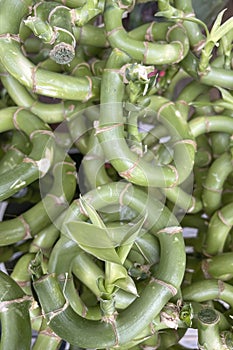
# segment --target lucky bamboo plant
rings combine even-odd
[[[6,211],[0,226],[0,258],[4,269],[0,273],[0,349],[38,350],[43,349],[81,349],[185,349],[183,338],[190,327],[197,330],[196,346],[200,349],[220,350],[233,348],[232,318],[233,298],[232,238],[233,214],[233,154],[232,150],[233,120],[233,19],[218,1],[204,16],[196,3],[189,0],[158,0],[154,2],[126,0],[43,0],[0,0],[0,133],[0,200],[13,208],[13,217]],[[20,209],[25,203],[29,205],[26,210]],[[145,21],[144,10],[150,14]]]

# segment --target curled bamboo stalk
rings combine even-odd
[[[2,120],[1,131],[4,131],[14,129],[22,131],[29,137],[33,145],[32,149],[29,155],[25,156],[21,164],[13,171],[9,170],[8,172],[2,174],[0,183],[1,193],[0,199],[2,200],[7,198],[34,181],[40,177],[45,175],[49,169],[53,160],[53,152],[54,148],[53,139],[50,128],[34,115],[23,108],[11,107],[1,110],[0,115]]]
[[[0,288],[1,299],[0,306],[1,328],[1,340],[0,344],[2,349],[16,348],[24,350],[29,350],[31,342],[31,327],[29,315],[29,308],[32,301],[31,297],[26,295],[13,279],[1,271],[0,272],[0,281],[1,279]],[[14,324],[14,326],[11,330],[11,324]]]
[[[230,152],[225,152],[213,162],[209,168],[205,183],[203,186],[204,188],[202,197],[203,201],[204,208],[208,215],[210,215],[215,211],[221,206],[221,195],[223,190],[223,186],[228,176],[232,171],[233,167],[232,166],[232,158]],[[224,173],[222,173],[222,169],[224,169]]]
[[[80,318],[68,305],[66,306],[64,297],[54,274],[43,276],[33,283],[38,294],[46,314],[51,315],[50,320],[50,325],[55,332],[61,332],[59,324],[64,317],[73,321],[69,325],[64,334],[59,335],[68,340],[72,343],[88,347],[96,346],[94,347],[112,346],[126,343],[142,330],[159,311],[166,300],[171,297],[171,290],[164,285],[170,284],[174,286],[181,281],[180,276],[176,275],[172,271],[172,276],[168,277],[169,265],[166,252],[171,243],[173,247],[173,251],[178,260],[177,265],[183,270],[184,266],[183,259],[180,254],[175,254],[176,246],[179,251],[180,240],[180,232],[175,233],[174,227],[174,234],[170,235],[166,229],[161,228],[158,235],[163,248],[161,252],[161,262],[159,270],[155,277],[152,279],[143,292],[140,298],[136,299],[128,308],[117,316],[110,322],[98,323]],[[105,201],[103,196],[109,195],[109,191],[111,188],[111,193],[115,195],[115,199],[111,196],[105,199],[119,201],[119,191],[122,186],[116,184],[108,185],[102,187],[98,197],[90,197],[100,202],[99,205]],[[46,296],[48,291],[54,288],[57,290],[57,298],[49,301]],[[103,327],[106,335],[103,346],[101,336],[99,339],[100,331]],[[92,331],[95,336],[91,339],[87,339],[85,332],[85,328],[88,332]],[[81,330],[75,337],[71,327]],[[73,218],[72,208],[69,215],[67,212],[67,222],[69,222],[70,213]],[[162,297],[162,302],[156,301],[159,295]],[[166,219],[168,212],[161,221],[160,226],[164,220]],[[157,281],[164,280],[164,276],[166,280],[165,284]],[[125,195],[129,194],[128,189],[123,198],[121,195],[120,197],[124,200]],[[127,331],[125,329],[126,318],[128,326]],[[58,312],[53,312],[54,309],[58,310],[60,308],[62,310]],[[138,190],[141,197],[144,193]],[[134,315],[132,324],[131,326],[132,315]],[[141,311],[143,314],[143,318],[140,315]],[[174,264],[174,259],[172,259],[172,264]],[[80,327],[75,327],[80,323]],[[130,195],[131,200],[134,198]],[[173,232],[172,226],[170,231]],[[156,294],[156,300],[154,299]],[[143,319],[143,323],[140,321]]]
[[[184,29],[180,26],[175,26],[169,29],[167,36],[169,44],[152,43],[148,41],[145,42],[133,39],[129,36],[127,34],[122,25],[122,15],[125,9],[119,5],[119,7],[109,0],[106,5],[106,8],[104,12],[104,17],[106,28],[107,37],[110,44],[114,48],[119,48],[128,54],[133,58],[147,64],[158,64],[175,63],[181,61],[187,53],[189,48],[189,43]],[[129,2],[130,6],[131,2]]]
[[[67,76],[61,74],[48,71],[38,68],[23,55],[20,48],[19,27],[24,16],[28,14],[29,8],[32,4],[32,1],[28,1],[20,4],[13,0],[10,3],[5,1],[1,2],[1,15],[0,40],[1,44],[0,61],[4,68],[23,85],[31,89],[34,93],[43,94],[47,96],[83,101],[98,97],[99,91],[99,86],[100,82],[98,78],[87,78],[89,77],[78,78]],[[4,20],[10,16],[12,8],[16,11],[16,15],[12,21]],[[8,52],[7,59],[5,53]]]
[[[67,156],[64,162],[60,162],[56,163],[53,169],[54,171],[54,181],[51,189],[42,200],[20,216],[10,220],[1,222],[0,227],[0,245],[3,246],[11,244],[19,241],[25,239],[25,240],[31,238],[38,233],[48,225],[59,215],[67,208],[68,203],[72,200],[76,186],[76,173],[74,170],[74,164]]]

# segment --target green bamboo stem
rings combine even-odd
[[[75,26],[73,29],[73,33],[78,45],[85,45],[98,47],[103,48],[110,46],[106,38],[105,28],[97,27],[93,25],[89,24],[86,24],[81,27]]]
[[[53,332],[48,326],[46,328],[43,324],[38,334],[35,342],[32,347],[32,350],[48,349],[49,350],[57,350],[61,344],[62,339]]]
[[[88,151],[85,155],[82,160],[81,167],[81,172],[84,183],[85,191],[86,192],[95,188],[101,185],[108,183],[112,181],[108,175],[105,168],[105,157],[102,149],[100,144],[98,140],[95,136],[95,131],[93,130],[90,135],[89,140],[88,147]],[[95,174],[95,176],[92,175]]]
[[[150,337],[148,337],[148,340],[145,336],[145,340],[144,340],[140,342],[138,341],[139,344],[137,346],[136,343],[138,342],[135,341],[127,344],[127,348],[127,349],[134,350],[139,350],[143,348],[147,348],[150,347],[155,346],[160,343],[159,342],[158,332],[155,333],[155,334]],[[118,349],[120,350],[126,350],[126,347],[124,346],[123,346]],[[134,343],[135,345],[133,345]],[[112,347],[111,349],[113,349]]]
[[[232,279],[233,275],[233,267],[232,258],[233,254],[230,252],[226,252],[228,253],[223,253],[215,256],[211,258],[206,259],[202,261],[202,270],[205,276],[209,278],[213,278],[218,279],[225,281]]]
[[[153,147],[154,145],[158,144],[159,140],[163,137],[167,136],[168,132],[165,126],[161,124],[157,124],[159,125],[156,125],[147,133],[146,134],[142,141],[143,143],[143,145],[145,145],[149,148]]]
[[[193,78],[198,80],[202,84],[209,86],[218,86],[232,90],[233,88],[233,75],[232,70],[229,70],[215,67],[210,65],[208,69],[208,72],[205,72],[205,74],[198,73],[198,61],[196,57],[190,52],[189,52],[180,64],[183,69]],[[218,78],[221,77],[221,79]]]
[[[94,264],[92,259],[87,256],[83,256],[79,257],[82,252],[75,242],[71,241],[64,236],[61,236],[51,253],[48,265],[48,272],[55,273],[58,277],[60,285],[63,289],[63,293],[70,302],[72,308],[79,316],[92,320],[101,320],[101,312],[99,307],[89,306],[86,305],[81,298],[77,289],[74,284],[74,279],[71,274],[73,273],[93,292],[98,296],[100,295],[96,282],[100,276],[103,276],[103,271]],[[81,260],[81,264],[79,264],[77,259]]]
[[[209,143],[209,140],[207,135],[203,134],[196,138],[197,146],[197,151],[195,157],[195,167],[200,168],[206,167],[207,166],[211,163],[212,159],[212,149]]]
[[[42,311],[38,303],[34,300],[32,305],[30,309],[29,310],[30,319],[31,323],[32,330],[39,332],[43,321],[43,318]]]
[[[222,155],[230,146],[230,135],[227,133],[213,133],[211,136],[211,145],[213,152],[213,156],[216,158]]]
[[[58,275],[61,286],[63,286],[64,293],[70,301],[70,304],[74,311],[81,316],[93,320],[100,320],[102,317],[102,313],[99,305],[93,306],[85,305],[77,293],[77,290],[74,284],[73,278],[71,276],[71,272],[97,297],[96,303],[101,296],[101,292],[97,285],[97,282],[100,277],[104,277],[104,271],[98,266],[95,263],[90,255],[80,251],[75,242],[72,242],[63,235],[57,243],[52,252],[49,260],[48,271],[50,272],[54,272]],[[136,298],[134,296],[119,290],[114,296],[115,306],[118,309],[124,309]]]
[[[202,134],[206,133],[215,132],[222,132],[229,133],[231,134],[233,130],[233,122],[231,117],[228,117],[223,115],[219,116],[201,116],[191,120],[189,123],[189,126],[193,135],[195,138]]]
[[[13,34],[18,34],[22,18],[28,14],[31,5],[32,5],[33,1],[31,0],[27,0],[23,3],[20,3],[16,1],[11,1],[3,0],[1,3],[1,14],[0,29],[0,33],[5,33],[9,32]],[[10,16],[13,12],[14,9],[14,16]],[[7,10],[6,12],[4,11]]]
[[[171,329],[167,328],[169,329],[165,329],[160,332],[159,333],[159,345],[158,350],[169,349],[171,349],[176,346],[179,346],[177,343],[182,337],[184,335],[185,329],[178,328],[177,330]],[[177,350],[180,348],[178,347],[177,349]],[[182,350],[182,349],[183,348],[179,349]]]
[[[195,183],[194,187],[193,196],[196,198],[202,199],[203,188],[203,184],[205,181],[207,175],[208,169],[207,167],[201,168],[194,166],[194,170],[193,168],[194,174]]]
[[[58,64],[54,61],[49,58],[50,49],[45,45],[44,45],[42,49],[36,54],[32,54],[28,53],[24,50],[24,45],[22,48],[25,57],[27,57],[32,63],[36,65],[41,65],[39,66],[43,67],[48,70],[48,65],[47,63],[49,60],[50,64],[51,70],[55,72],[61,72],[61,65]],[[59,69],[58,67],[59,65]]]
[[[165,44],[156,43],[152,43],[148,41],[143,42],[130,37],[124,29],[122,25],[122,15],[125,9],[117,6],[113,2],[109,0],[106,5],[104,13],[104,19],[108,41],[113,48],[119,48],[135,59],[146,64],[168,64],[180,62],[186,55],[189,49],[189,43],[185,32],[182,26],[176,24],[174,27],[170,28],[167,34],[167,39],[169,43]]]
[[[19,33],[19,28],[22,18],[28,14],[29,6],[32,6],[32,0],[28,0],[22,4],[14,0],[7,1],[5,0],[1,2],[0,29],[0,61],[6,70],[23,85],[29,88],[36,93],[48,96],[72,100],[85,101],[98,96],[99,90],[99,79],[91,78],[78,78],[66,76],[58,73],[51,72],[47,72],[40,68],[36,69],[36,66],[34,65],[22,54],[18,40],[17,34]],[[5,16],[5,12],[11,15],[9,16]],[[7,59],[5,53],[8,52]]]
[[[23,49],[26,53],[27,54],[31,54],[32,56],[39,53],[44,47],[44,45],[39,38],[35,37],[33,37],[29,36],[29,37],[24,39],[23,48]]]
[[[52,249],[58,239],[60,235],[59,227],[63,218],[65,214],[65,212],[64,212],[57,218],[55,220],[53,224],[42,229],[34,238],[30,244],[29,251],[29,252],[34,253],[41,251],[45,257],[49,258]]]
[[[209,225],[208,230],[206,236],[206,240],[204,248],[204,253],[210,256],[214,255],[223,251],[225,242],[233,224],[233,207],[231,202],[215,212],[212,216]]]
[[[74,170],[74,165],[67,156],[64,162],[57,162],[54,167],[54,179],[51,190],[45,196],[41,201],[20,216],[16,218],[6,221],[0,222],[0,246],[9,245],[24,239],[28,239],[33,237],[48,225],[67,208],[68,203],[72,200],[76,186],[76,178]]]
[[[59,103],[53,104],[44,103],[39,101],[32,97],[32,96],[25,87],[21,84],[12,76],[5,70],[1,68],[1,72],[5,71],[3,76],[2,76],[1,80],[4,86],[15,103],[19,106],[27,108],[34,114],[47,123],[55,123],[64,121],[67,118],[74,113],[78,112],[80,109],[80,102],[66,100]]]
[[[82,154],[85,154],[89,151],[88,146],[90,135],[90,133],[93,128],[92,124],[87,117],[87,114],[89,110],[95,109],[95,106],[91,106],[87,104],[83,104],[79,106],[79,111],[76,112],[78,113],[74,113],[69,117],[67,117],[67,125],[71,139],[73,143]]]
[[[204,44],[205,40],[205,38],[202,33],[202,28],[196,23],[188,20],[191,18],[192,20],[192,17],[195,18],[195,14],[193,8],[192,1],[190,0],[186,1],[180,0],[176,0],[175,3],[175,7],[180,10],[184,11],[183,24],[187,32],[189,38],[190,44],[194,51],[198,53],[200,52]]]
[[[198,81],[197,81],[194,80],[190,82],[182,89],[177,98],[178,100],[182,100],[188,102],[186,103],[190,103],[194,101],[201,95],[209,90],[209,87],[205,85],[202,84]]]
[[[41,59],[36,62],[36,66],[39,68],[44,69],[44,70],[58,73],[63,73],[63,71],[62,66],[57,63],[50,58],[49,57],[43,60],[41,60]],[[31,61],[34,63],[35,61],[35,59]]]
[[[74,8],[82,6],[85,2],[85,0],[57,0],[57,2],[62,4],[71,8]]]
[[[34,259],[35,255],[36,254],[28,253],[24,255],[17,261],[17,262],[10,276],[12,277],[17,284],[21,287],[25,294],[30,295],[32,295],[31,284],[31,274],[29,270],[29,265],[32,259]]]
[[[167,32],[169,28],[170,27],[174,25],[174,22],[168,20],[164,22],[156,22],[156,21],[140,25],[128,32],[128,36],[131,38],[135,40],[146,41],[164,41],[166,37]]]
[[[208,279],[210,280],[204,280],[198,281],[193,283],[189,286],[182,288],[182,295],[185,301],[193,301],[202,303],[207,301],[216,299],[224,301],[232,307],[233,305],[233,300],[232,295],[233,289],[232,285],[219,280]]]
[[[188,193],[185,191],[180,187],[176,186],[177,187],[165,189],[163,190],[166,196],[166,198],[170,200],[176,206],[183,209],[186,213],[193,213],[193,214],[201,211],[203,206],[201,201],[199,198],[192,196],[192,193]]]
[[[9,197],[28,185],[40,177],[45,175],[50,168],[53,157],[54,142],[49,127],[33,114],[22,108],[13,107],[9,108],[3,109],[0,112],[0,117],[3,122],[0,131],[4,131],[14,129],[14,128],[23,131],[30,138],[33,145],[30,154],[23,159],[22,163],[18,165],[16,169],[7,172],[2,174],[0,184],[0,199],[3,200]]]
[[[109,60],[108,64],[112,69],[115,65],[115,70],[106,69],[102,77],[101,92],[101,116],[96,131],[104,151],[106,157],[121,176],[134,183],[145,186],[171,187],[184,181],[188,177],[193,166],[195,150],[195,145],[189,132],[185,119],[181,116],[180,112],[173,103],[159,96],[155,96],[151,97],[151,103],[147,109],[158,113],[161,121],[168,129],[171,134],[174,141],[173,147],[174,149],[174,166],[152,166],[130,150],[124,139],[123,128],[123,113],[121,103],[124,91],[124,85],[116,69],[119,66],[122,53],[117,50],[115,50]],[[113,84],[115,87],[114,97],[111,92]],[[184,167],[183,158],[188,159]],[[111,121],[110,118],[109,108],[111,108]]]
[[[72,270],[80,281],[86,285],[96,296],[100,297],[100,292],[97,286],[96,282],[98,278],[103,276],[103,270],[96,266],[92,258],[88,255],[80,250],[80,248],[72,241],[67,238],[62,236],[60,240],[57,243],[51,254],[49,261],[48,270],[51,273],[56,273],[56,275],[63,275],[68,272],[69,274]]]
[[[169,85],[164,93],[164,97],[165,97],[168,99],[173,100],[177,99],[177,87],[178,85],[183,83],[184,79],[189,78],[188,74],[181,68],[179,68],[179,69],[175,75],[172,78],[169,84]]]
[[[210,308],[203,308],[198,314],[198,339],[199,347],[202,348],[209,350],[211,349],[218,350],[223,350],[225,347],[222,342],[220,337],[218,323],[219,325],[220,318],[216,311],[214,309]]]
[[[31,146],[29,141],[25,134],[21,133],[18,131],[14,130],[12,134],[12,137],[11,144],[8,149],[4,156],[0,159],[0,175],[11,170],[16,166],[22,162],[25,156],[29,153]]]
[[[0,306],[1,328],[1,340],[0,345],[2,350],[13,349],[26,350],[30,350],[31,338],[31,328],[29,314],[29,308],[32,300],[30,296],[25,295],[21,288],[17,284],[13,279],[1,271],[0,272],[0,291],[1,299]]]
[[[229,174],[233,171],[232,157],[229,152],[225,152],[218,158],[212,163],[208,170],[207,176],[205,182],[203,186],[204,187],[202,196],[203,204],[205,211],[208,215],[212,215],[214,211],[216,211],[221,205],[221,197],[223,189],[224,184]],[[224,169],[224,172],[221,170]]]
[[[201,95],[197,97],[193,104],[195,105],[195,112],[192,116],[193,119],[197,118],[195,117],[206,115],[206,116],[210,115],[214,115],[215,113],[213,106],[211,106],[210,99],[210,95],[211,91],[208,91],[205,95]]]
[[[118,345],[126,343],[132,339],[143,330],[146,326],[155,316],[166,302],[171,296],[171,290],[167,291],[167,287],[161,285],[155,282],[166,277],[166,282],[176,287],[182,279],[178,270],[174,275],[174,269],[172,269],[172,275],[168,275],[169,268],[168,253],[171,245],[174,255],[172,259],[172,266],[174,266],[174,259],[179,259],[175,264],[180,269],[184,270],[183,253],[183,244],[180,248],[180,233],[174,233],[171,235],[166,233],[167,229],[162,229],[158,235],[161,246],[160,266],[155,278],[151,280],[141,295],[141,297],[136,299],[126,310],[121,313],[110,323],[100,323],[82,319],[72,311],[70,307],[64,307],[65,301],[55,276],[49,275],[43,277],[34,283],[35,288],[38,294],[46,315],[50,318],[50,325],[55,332],[59,334],[63,338],[67,339],[70,343],[85,347],[102,347]],[[114,184],[105,186],[93,192],[101,196],[90,197],[94,206],[98,203],[98,207],[104,202],[106,206],[106,200],[115,201],[119,201],[119,189],[123,190],[125,185]],[[142,200],[143,193],[135,188],[134,193],[140,196],[141,201],[137,201],[133,204],[143,208],[138,212],[143,211],[145,200]],[[73,319],[74,322],[69,323],[64,333],[61,329],[59,325],[61,321],[60,317],[65,317],[67,321]],[[48,300],[48,296],[53,289],[57,290],[56,299]],[[124,191],[124,196],[120,196],[123,202],[128,202],[127,196],[128,196],[129,185],[127,185],[127,191]],[[156,221],[157,228],[171,215],[168,212],[163,219]],[[68,222],[73,216],[72,204],[66,217]],[[103,329],[105,333],[104,346],[101,334]],[[92,337],[87,337],[85,333],[87,330],[89,335],[91,330]],[[53,310],[57,310],[61,307],[63,311],[54,313]],[[76,335],[71,329],[75,325]],[[116,334],[114,330],[117,330],[118,338],[114,338]],[[155,223],[150,214],[147,216]],[[151,208],[153,201],[149,207],[155,212],[155,208]],[[109,198],[109,189],[112,194]],[[127,330],[124,328],[127,322]],[[130,198],[132,202],[132,194]],[[179,252],[175,252],[178,248]],[[49,317],[52,313],[53,317]],[[76,324],[80,324],[78,328]]]
[[[38,36],[41,40],[48,44],[52,44],[52,49],[50,52],[50,56],[56,63],[61,64],[66,64],[72,61],[75,55],[75,51],[76,41],[72,32],[72,26],[70,10],[69,8],[58,4],[54,2],[40,2],[33,6],[32,15],[28,16],[24,21],[25,25],[29,27],[33,31],[34,35]]]
[[[138,250],[145,259],[146,263],[151,264],[151,265],[156,264],[159,262],[160,250],[159,244],[157,239],[148,232],[147,232],[142,236],[137,238],[136,242],[132,248],[135,248],[135,245],[138,249]]]
[[[98,210],[102,211],[109,216],[109,212],[106,208],[111,208],[113,204],[117,205],[118,216],[120,210],[126,211],[128,208],[133,210],[134,215],[127,218],[123,213],[114,220],[126,220],[132,221],[138,218],[138,213],[148,216],[147,220],[145,223],[145,229],[150,231],[152,233],[156,233],[158,229],[174,224],[175,217],[171,214],[164,204],[155,198],[153,193],[145,192],[141,189],[136,187],[129,183],[121,182],[117,183],[113,182],[99,187],[89,192],[89,195],[86,194],[88,202]],[[83,213],[80,208],[79,200],[73,201],[69,208],[65,222],[68,222],[78,220],[87,220],[87,217]],[[61,231],[68,235],[65,224]],[[152,208],[147,204],[151,202],[151,206],[157,206]],[[124,198],[120,199],[122,194],[124,194]],[[122,192],[125,188],[126,192]]]
[[[100,14],[104,11],[105,1],[106,0],[86,0],[84,4],[82,6],[75,9],[71,10],[71,15],[72,19],[76,25],[81,27]]]
[[[79,77],[92,76],[90,65],[85,61],[85,57],[83,49],[80,47],[79,46],[76,50],[76,52],[75,57],[71,63],[66,65],[64,68],[67,73],[73,76]]]
[[[20,49],[19,42],[7,34],[0,34],[0,62],[7,71],[23,85],[31,90],[35,93],[57,98],[66,99],[85,102],[85,101],[98,98],[100,81],[98,78],[92,77],[93,78],[87,77],[78,78],[44,70],[33,65],[28,59],[24,57]],[[9,53],[6,60],[5,52]]]
[[[106,60],[101,60],[94,58],[91,63],[91,68],[92,74],[96,76],[100,76],[101,77],[103,73],[104,69],[106,65]]]

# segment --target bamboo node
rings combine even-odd
[[[63,313],[69,306],[69,302],[66,298],[66,301],[64,305],[62,307],[52,311],[48,313],[46,313],[46,314],[48,321],[48,326],[52,320],[61,313]]]
[[[51,137],[55,138],[55,137],[54,133],[50,130],[39,130],[41,129],[37,130],[39,129],[35,130],[30,134],[30,140],[32,140],[32,139],[36,134],[49,135]]]
[[[117,330],[116,324],[116,320],[118,313],[116,310],[112,315],[107,315],[102,317],[101,321],[103,322],[111,325],[115,336],[115,342],[114,347],[120,346],[119,345],[119,336]]]
[[[120,27],[116,27],[110,31],[106,32],[106,35],[108,39],[111,35],[113,35],[117,32],[124,29],[123,28],[122,26],[118,26]]]
[[[132,173],[137,166],[138,166],[140,159],[139,157],[136,162],[134,162],[132,166],[126,170],[121,172],[119,172],[119,174],[120,176],[129,180],[132,178]]]
[[[175,175],[175,178],[174,183],[173,183],[168,187],[171,188],[176,187],[178,185],[179,179],[179,174],[175,166],[171,165],[167,165],[167,167],[171,169]]]
[[[14,112],[13,117],[13,123],[16,130],[21,130],[20,126],[19,125],[17,120],[17,116],[20,112],[21,111],[26,109],[24,107],[20,107]]]
[[[171,227],[166,227],[158,231],[157,234],[165,233],[170,235],[179,234],[177,233],[182,233],[183,230],[181,226],[169,226]]]
[[[33,300],[32,296],[28,295],[24,295],[23,297],[11,300],[4,301],[0,301],[0,310],[1,314],[3,312],[7,312],[10,305],[15,304],[20,304],[26,302],[33,302]]]
[[[39,67],[35,66],[31,68],[31,72],[32,86],[32,91],[33,93],[37,93],[36,78],[36,72],[38,68]]]
[[[153,27],[155,22],[151,22],[146,31],[145,38],[145,40],[150,42],[154,42],[153,31]]]
[[[209,259],[206,259],[202,261],[201,265],[201,269],[206,279],[210,279],[213,277],[209,274],[208,270],[209,266]]]
[[[220,209],[217,213],[218,216],[222,223],[226,226],[230,228],[232,227],[231,223],[229,222],[228,221],[223,215]]]
[[[132,183],[128,183],[121,192],[119,196],[119,202],[120,206],[124,206],[124,196],[127,191],[128,191],[129,187],[133,186],[130,184]]]
[[[176,288],[172,285],[162,280],[157,279],[153,277],[152,277],[149,283],[156,283],[162,286],[167,288],[171,293],[174,297],[177,293],[177,288]]]
[[[174,102],[170,101],[167,102],[160,107],[157,113],[157,120],[160,121],[161,121],[161,118],[160,120],[162,112],[165,108],[172,106],[175,106]]]
[[[218,297],[220,300],[221,296],[221,295],[225,289],[225,285],[223,281],[222,280],[218,280],[217,282],[218,286]]]
[[[190,139],[181,139],[183,140],[179,140],[175,142],[174,143],[173,145],[175,146],[181,144],[185,144],[192,145],[194,149],[195,153],[197,149],[197,144],[194,140]]]
[[[148,48],[149,44],[147,41],[144,41],[143,44],[145,48],[143,55],[143,63],[147,64],[145,63],[148,61],[146,61],[148,53],[149,47]]]
[[[25,231],[25,235],[23,239],[25,240],[30,239],[32,238],[31,231],[30,233],[30,228],[29,224],[28,224],[23,216],[24,215],[20,215],[18,218],[22,223],[24,227]]]
[[[88,93],[86,97],[83,101],[83,102],[87,102],[90,98],[91,100],[92,94],[92,88],[93,84],[92,80],[89,76],[85,76],[86,80],[87,79],[89,83],[89,89]]]
[[[110,131],[116,128],[120,127],[124,125],[123,123],[119,123],[106,126],[102,127],[99,127],[99,122],[97,121],[98,122],[94,122],[94,127],[96,131],[95,130],[95,135],[97,135],[101,133]]]

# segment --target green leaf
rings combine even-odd
[[[141,218],[135,223],[133,222],[129,224],[132,225],[125,233],[125,235],[123,241],[122,240],[121,244],[129,244],[135,241],[137,237],[143,234],[144,232],[145,231],[141,231],[143,225],[146,219],[146,215]]]
[[[87,213],[88,216],[92,222],[94,224],[99,227],[104,228],[106,227],[104,223],[99,215],[93,206],[85,200],[85,198],[80,195],[80,200],[79,198],[80,205],[83,211]]]
[[[95,225],[84,222],[79,221],[75,222],[73,221],[65,224],[66,229],[65,234],[79,245],[82,249],[103,261],[109,261],[114,262],[121,265],[121,261],[119,257],[114,248],[114,245],[108,234],[107,229],[103,229]]]
[[[119,279],[114,283],[115,285],[116,286],[121,289],[134,295],[138,296],[137,289],[133,280],[130,276],[127,275],[124,279]]]
[[[182,321],[188,326],[186,327],[191,327],[192,323],[193,315],[193,309],[191,304],[185,304],[182,308],[180,312],[180,316],[179,316],[181,321]]]
[[[229,103],[233,105],[233,97],[230,92],[223,88],[219,87],[217,87],[221,93],[222,95],[222,97],[224,101]]]
[[[146,260],[149,264],[153,264],[158,263],[160,254],[159,251],[159,244],[156,237],[148,233],[146,233],[143,237],[139,237],[136,241],[135,243],[141,253]]]
[[[121,259],[120,261],[119,257],[114,248],[96,248],[83,245],[79,245],[83,250],[101,260],[106,262],[110,262],[118,264],[121,264]]]
[[[99,248],[110,248],[114,247],[113,241],[111,239],[106,228],[101,228],[93,224],[88,223],[80,221],[73,221],[66,224],[67,229],[68,227],[69,236],[74,240],[80,245],[85,245],[90,247]]]
[[[133,242],[129,244],[121,245],[117,250],[117,252],[122,264],[124,264],[125,261],[132,247],[133,243],[134,244]]]
[[[124,225],[121,225],[117,227],[109,227],[107,228],[109,236],[114,244],[115,247],[118,246],[126,245],[134,243],[134,242],[138,236],[142,235],[145,232],[141,230],[144,223],[146,219],[146,217],[141,217],[136,223],[132,222],[129,223]]]
[[[141,228],[145,220],[145,217],[141,217],[135,224],[124,225],[112,228],[110,227],[105,227],[103,228],[96,225],[80,221],[72,221],[65,224],[65,228],[64,233],[70,238],[76,242],[82,249],[91,254],[102,260],[107,261],[111,261],[121,265],[121,260],[116,252],[114,248],[118,246],[123,245],[133,244],[135,240],[141,232]],[[90,207],[87,209],[90,210]]]
[[[232,17],[230,18],[221,25],[222,18],[224,13],[226,9],[222,10],[224,11],[221,11],[213,25],[211,30],[210,37],[207,41],[211,40],[212,41],[215,43],[216,43],[223,37],[231,30],[233,29],[233,19]]]
[[[107,290],[109,286],[113,285],[119,288],[131,293],[132,294],[137,295],[137,290],[135,284],[133,280],[128,274],[127,270],[126,269],[123,265],[120,265],[112,263],[108,263],[106,267],[106,276],[105,285]]]
[[[218,30],[221,25],[222,20],[224,13],[227,10],[225,9],[221,11],[218,15],[212,26],[211,33],[213,33],[213,34]]]

